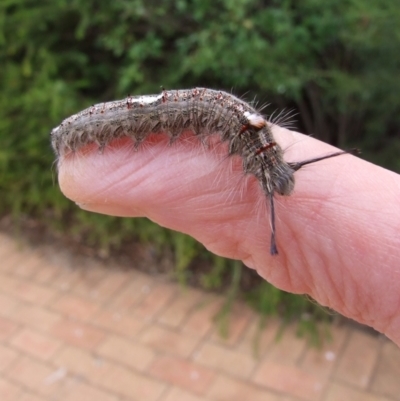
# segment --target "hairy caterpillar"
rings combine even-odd
[[[204,88],[194,88],[196,89],[163,91],[157,95],[130,97],[122,100],[94,105],[66,119],[51,132],[51,144],[57,156],[69,151],[74,151],[89,143],[96,143],[102,151],[112,140],[127,136],[133,139],[137,148],[149,134],[160,133],[167,134],[173,143],[184,131],[192,131],[199,137],[212,134],[219,134],[222,142],[228,142],[230,155],[238,154],[242,159],[244,173],[255,175],[269,202],[271,221],[271,235],[270,254],[278,254],[275,238],[275,226],[274,193],[287,196],[291,194],[295,184],[294,173],[306,164],[347,153],[343,151],[300,162],[289,163],[284,160],[282,150],[273,137],[269,122],[252,106],[228,93]]]

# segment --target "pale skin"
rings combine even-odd
[[[163,226],[189,234],[205,245],[211,252],[229,258],[242,260],[245,265],[256,270],[265,279],[277,287],[290,292],[307,294],[321,303],[359,322],[373,327],[387,336],[400,346],[400,176],[349,154],[311,164],[296,172],[295,190],[290,197],[275,196],[278,256],[270,256],[270,219],[265,197],[255,179],[251,176],[243,177],[238,158],[226,158],[222,145],[204,149],[193,136],[180,138],[170,147],[165,136],[150,137],[136,153],[128,140],[111,143],[101,155],[92,145],[59,160],[59,183],[64,194],[86,210],[105,214],[128,217],[145,216]],[[299,161],[331,153],[337,149],[315,139],[278,127],[273,127],[274,136],[285,151],[285,160]]]

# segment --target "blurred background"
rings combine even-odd
[[[64,118],[92,104],[133,95],[159,93],[161,85],[169,90],[199,86],[225,90],[250,100],[255,97],[260,104],[269,103],[266,113],[284,109],[296,112],[296,129],[342,148],[360,147],[363,158],[400,173],[400,8],[397,0],[264,0],[118,0],[110,1],[88,0],[1,0],[0,5],[0,214],[2,230],[26,235],[32,239],[50,241],[104,260],[119,255],[129,265],[140,244],[142,251],[157,263],[144,264],[143,270],[167,272],[181,282],[225,292],[229,302],[237,298],[245,299],[264,316],[278,314],[287,320],[298,318],[301,332],[315,333],[312,317],[327,319],[332,318],[307,299],[278,291],[236,262],[228,261],[209,254],[191,238],[165,230],[144,219],[122,219],[86,213],[64,198],[57,186],[53,155],[49,141],[49,132]]]

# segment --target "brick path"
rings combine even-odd
[[[274,340],[278,323],[272,320],[259,338],[257,353],[254,348],[257,329],[257,316],[242,304],[235,305],[228,339],[222,340],[211,320],[221,304],[222,298],[190,289],[183,290],[175,284],[131,270],[127,271],[115,266],[105,267],[90,261],[73,263],[56,251],[50,253],[19,244],[10,237],[0,233],[0,401],[7,401],[130,401],[213,401],[357,401],[400,400],[400,349],[381,336],[374,336],[348,326],[333,326],[334,341],[319,351],[308,347],[304,340],[296,337],[293,328],[287,329],[279,343]]]

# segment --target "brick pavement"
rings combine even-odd
[[[287,329],[279,342],[274,341],[279,322],[271,320],[256,342],[258,320],[256,314],[240,303],[235,305],[230,323],[230,337],[222,340],[211,320],[222,303],[222,298],[193,289],[182,289],[176,284],[132,270],[125,270],[117,266],[106,267],[89,260],[78,263],[72,262],[54,250],[51,254],[22,245],[7,235],[0,233],[0,401],[7,401],[201,401],[396,401],[400,400],[400,350],[382,336],[375,336],[349,326],[332,326],[334,340],[319,350],[308,347],[304,339],[296,337],[294,328]]]

